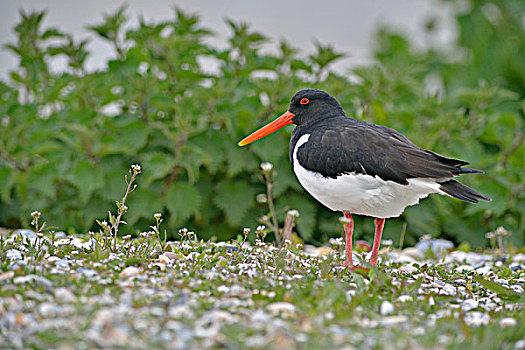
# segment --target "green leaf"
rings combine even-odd
[[[220,208],[224,213],[229,224],[233,226],[242,224],[243,219],[246,214],[254,205],[254,198],[256,194],[256,190],[245,183],[239,182],[221,182],[216,188],[216,194],[213,200],[216,206]]]
[[[134,155],[137,151],[145,146],[150,130],[143,122],[139,121],[135,121],[128,124],[120,130],[119,137],[114,141],[118,146],[119,150],[126,154],[130,154]]]
[[[78,190],[79,196],[79,200],[82,205],[86,204],[95,190],[102,188],[104,181],[104,175],[99,167],[85,160],[81,160],[75,164],[69,175],[69,180]]]
[[[520,299],[520,296],[523,297],[524,293],[521,294],[516,292],[509,288],[507,288],[498,283],[492,281],[486,280],[482,277],[478,275],[473,275],[473,279],[480,284],[485,288],[495,293],[501,298],[507,300],[516,301]]]
[[[201,196],[197,189],[193,186],[187,183],[176,183],[169,188],[164,199],[164,203],[171,215],[170,222],[172,225],[177,223],[180,224],[186,220],[192,215],[194,215],[198,212],[201,201]]]
[[[415,282],[411,284],[407,287],[405,289],[406,293],[411,293],[417,291],[420,286],[421,286],[424,281],[424,279],[423,277],[419,277]]]
[[[164,178],[166,176],[171,172],[174,166],[175,162],[173,155],[165,153],[148,153],[144,159],[141,164],[143,169],[143,175],[145,178],[143,186],[149,186],[149,184],[155,180]]]

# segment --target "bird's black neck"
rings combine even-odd
[[[301,136],[311,133],[311,130],[326,122],[329,124],[333,123],[334,119],[338,119],[342,118],[351,120],[355,120],[354,119],[346,117],[346,115],[341,115],[340,113],[332,116],[324,116],[321,118],[310,120],[300,125],[297,125],[293,131],[292,136],[290,142],[289,155],[291,163],[293,168],[293,152],[296,145]]]

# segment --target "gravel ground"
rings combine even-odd
[[[60,232],[53,237],[39,237],[33,231],[22,230],[14,232],[3,231],[0,249],[0,348],[77,349],[110,348],[140,349],[151,348],[182,349],[209,348],[245,349],[315,349],[329,347],[339,349],[419,349],[428,348],[525,349],[524,310],[525,254],[515,251],[497,259],[492,252],[466,252],[455,249],[450,241],[426,240],[414,247],[401,250],[383,249],[379,266],[365,275],[350,273],[342,266],[344,241],[334,238],[326,248],[286,244],[282,249],[257,240],[254,244],[202,242],[190,239],[168,243],[162,255],[152,235],[121,239],[115,253],[104,249],[101,235],[67,237]],[[354,256],[359,260],[365,253]]]

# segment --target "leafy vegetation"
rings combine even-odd
[[[152,212],[164,213],[169,234],[184,226],[194,228],[202,238],[230,239],[241,232],[243,227],[256,227],[264,215],[269,221],[267,203],[255,199],[266,193],[267,183],[258,165],[263,162],[272,162],[273,200],[278,221],[282,224],[289,209],[299,210],[296,229],[302,239],[316,243],[341,234],[337,216],[306,195],[290,169],[287,148],[290,129],[241,150],[235,144],[241,137],[284,111],[293,92],[306,87],[322,88],[338,98],[349,116],[390,126],[404,133],[418,145],[449,156],[470,161],[473,167],[486,171],[486,175],[466,177],[463,181],[494,199],[490,202],[472,205],[436,196],[408,209],[402,218],[388,221],[384,235],[397,241],[406,226],[405,244],[414,243],[421,234],[442,236],[476,245],[485,245],[484,233],[501,226],[514,233],[510,241],[522,245],[525,228],[524,62],[525,36],[522,21],[525,4],[517,0],[493,2],[472,0],[454,5],[459,33],[457,44],[445,49],[415,48],[404,35],[383,28],[377,32],[374,64],[354,69],[346,76],[335,74],[329,68],[343,53],[317,42],[317,52],[304,59],[288,42],[281,42],[279,55],[266,54],[259,49],[269,39],[245,25],[228,20],[231,31],[228,47],[219,50],[206,43],[212,32],[200,26],[198,17],[175,9],[174,19],[157,24],[140,20],[137,28],[122,29],[127,20],[124,7],[88,28],[111,44],[116,56],[103,71],[86,72],[87,41],[76,42],[70,35],[54,28],[42,28],[43,13],[23,13],[15,31],[19,39],[6,47],[19,57],[19,67],[11,73],[9,82],[0,83],[0,226],[15,227],[28,224],[27,213],[39,209],[47,221],[70,231],[82,232],[99,227],[95,220],[105,216],[121,193],[120,180],[131,164],[141,164],[143,171],[137,182],[141,188],[126,200],[128,230],[139,231],[149,226]],[[48,63],[54,56],[67,59],[67,73],[54,73]],[[374,225],[363,217],[356,231],[357,237],[370,234]],[[426,28],[430,37],[439,23],[431,19]],[[205,62],[216,62],[218,71],[210,71]]]

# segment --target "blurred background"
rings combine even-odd
[[[461,181],[492,197],[494,201],[473,205],[436,195],[407,210],[402,217],[387,222],[384,236],[398,244],[400,235],[405,235],[405,244],[414,244],[422,234],[480,246],[489,244],[484,235],[500,226],[513,233],[509,240],[516,245],[523,245],[525,226],[524,136],[525,78],[525,2],[517,0],[489,1],[326,1],[253,2],[239,1],[131,1],[127,6],[119,2],[20,1],[0,3],[0,122],[0,227],[16,228],[28,226],[31,211],[40,210],[47,224],[72,233],[99,229],[96,219],[104,219],[125,191],[124,177],[132,163],[143,166],[136,190],[128,197],[125,234],[148,230],[155,212],[162,212],[167,221],[163,224],[172,238],[180,227],[187,227],[203,238],[230,239],[241,233],[243,227],[255,228],[269,211],[260,162],[272,162],[273,198],[281,225],[288,209],[299,210],[296,229],[299,238],[315,245],[342,234],[339,216],[318,204],[298,185],[288,160],[288,141],[293,127],[240,150],[235,143],[242,137],[286,110],[291,96],[299,89],[310,87],[326,90],[339,99],[349,116],[395,128],[423,148],[429,148],[444,155],[469,161],[476,168],[486,171],[485,175],[463,177]],[[369,240],[374,230],[371,218],[359,218],[355,236]]]

